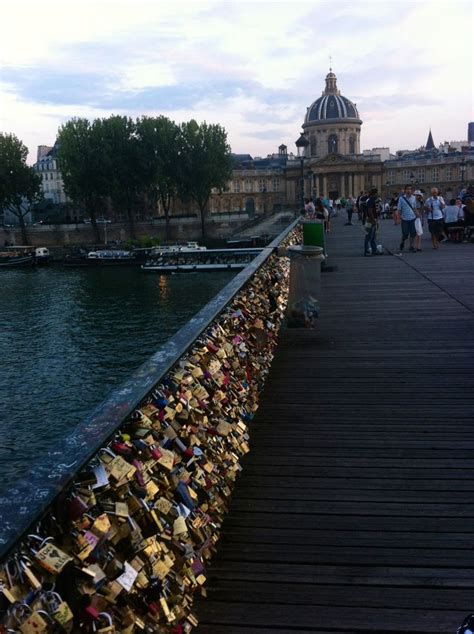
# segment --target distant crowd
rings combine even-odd
[[[404,251],[407,241],[411,252],[421,251],[421,238],[427,225],[433,249],[438,249],[441,241],[448,240],[454,242],[470,241],[474,234],[474,189],[472,185],[461,190],[455,198],[444,199],[437,188],[432,188],[429,196],[419,189],[413,190],[412,185],[407,184],[399,195],[385,201],[380,197],[376,188],[366,191],[361,191],[357,198],[351,197],[331,200],[323,196],[305,200],[305,216],[310,219],[318,219],[324,222],[326,232],[331,230],[331,217],[339,211],[344,211],[347,215],[346,225],[353,225],[353,218],[356,213],[359,222],[363,224],[366,232],[364,243],[364,255],[376,255],[379,251],[376,240],[380,219],[392,218],[395,224],[401,226],[401,238],[398,255]]]

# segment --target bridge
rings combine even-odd
[[[320,321],[317,330],[286,330],[281,338],[260,407],[251,428],[251,452],[246,456],[225,524],[218,554],[209,570],[208,597],[199,603],[200,634],[286,634],[299,632],[454,633],[468,612],[474,612],[474,273],[472,244],[444,244],[435,252],[425,236],[422,253],[408,253],[402,257],[363,257],[363,231],[361,226],[345,226],[339,217],[327,241],[331,264],[337,265],[337,272],[323,274]],[[380,240],[392,253],[399,244],[400,228],[387,219],[381,223]]]
[[[399,241],[399,227],[384,219],[379,239],[387,249],[383,256],[363,257],[363,229],[337,218],[327,244],[331,266],[323,274],[320,319],[316,330],[283,329],[275,346],[286,290],[287,266],[274,249],[296,237],[291,225],[122,386],[103,403],[57,447],[52,447],[30,468],[31,482],[21,482],[1,499],[0,544],[0,572],[0,624],[14,629],[25,619],[41,619],[42,589],[53,585],[70,607],[58,615],[78,632],[107,626],[99,611],[110,613],[117,631],[189,632],[197,626],[199,634],[286,634],[298,632],[399,634],[453,633],[474,606],[474,491],[473,372],[474,282],[472,244],[444,244],[434,252],[425,238],[422,253],[391,256]],[[17,611],[25,598],[35,613]],[[113,446],[120,453],[114,458],[100,449]],[[258,393],[265,384],[258,410]]]

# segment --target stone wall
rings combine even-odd
[[[90,224],[64,224],[58,225],[28,226],[27,231],[30,244],[34,246],[53,246],[95,244],[94,230]],[[215,239],[231,237],[238,228],[248,221],[248,213],[228,215],[220,214],[216,217],[208,218],[206,222],[206,236]],[[201,223],[199,217],[189,217],[172,220],[170,226],[170,240],[176,241],[197,240],[201,239]],[[138,238],[151,237],[166,239],[166,231],[165,220],[160,220],[136,224],[136,234]],[[107,237],[107,242],[127,240],[129,236],[127,223],[112,223],[105,225],[99,225],[100,237],[104,240],[106,231]],[[18,227],[14,229],[3,229],[0,235],[0,245],[3,246],[7,240],[11,245],[22,245],[21,231]]]

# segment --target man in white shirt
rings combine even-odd
[[[416,215],[415,211],[416,203],[416,199],[412,192],[412,185],[407,184],[404,189],[404,193],[399,196],[397,208],[401,219],[402,239],[400,245],[400,252],[396,255],[401,255],[407,238],[410,237],[410,251],[415,253],[414,242],[416,235],[415,223]]]
[[[446,206],[443,198],[439,194],[438,188],[431,188],[431,196],[425,202],[424,208],[428,219],[428,227],[431,235],[432,245],[433,249],[438,249],[440,238],[443,234],[444,224],[443,210]]]

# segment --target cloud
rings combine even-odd
[[[356,102],[363,122],[362,146],[384,145],[408,147],[422,125],[424,142],[426,113],[438,138],[464,138],[467,119],[472,118],[472,73],[470,5],[465,2],[334,2],[210,1],[166,3],[136,0],[132,6],[128,0],[84,0],[72,18],[69,3],[50,0],[48,7],[29,0],[28,20],[22,3],[8,3],[3,10],[0,49],[2,90],[1,129],[25,135],[28,146],[53,142],[56,127],[72,116],[106,116],[112,112],[133,116],[162,113],[180,122],[192,117],[225,125],[234,151],[265,155],[282,141],[291,146],[298,135],[307,107],[322,93],[330,55],[341,93]],[[455,45],[450,42],[449,33],[456,33]]]

